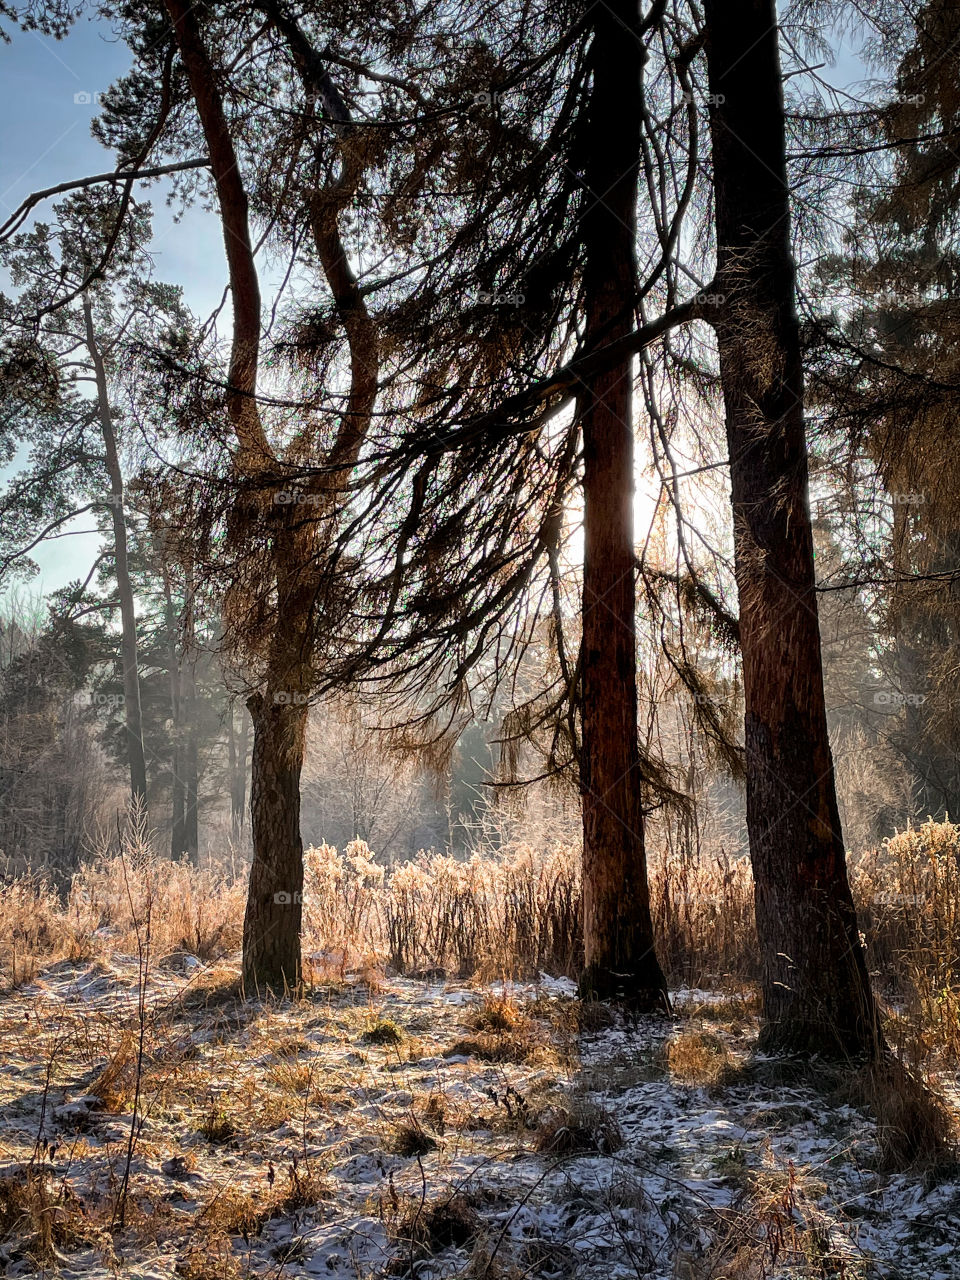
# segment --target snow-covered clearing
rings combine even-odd
[[[827,1098],[781,1064],[754,1056],[751,1002],[707,992],[678,992],[675,1016],[627,1025],[579,1005],[564,979],[504,987],[352,976],[317,986],[302,1002],[240,1003],[232,994],[237,971],[181,957],[155,966],[147,981],[140,1019],[137,960],[115,956],[110,963],[61,963],[0,1003],[0,1275],[218,1279],[248,1274],[354,1280],[378,1276],[448,1277],[698,1280],[707,1277],[869,1276],[948,1280],[960,1275],[960,1184],[878,1171],[873,1126],[863,1112]],[[21,1202],[29,1199],[51,1225],[48,1244]],[[122,1191],[136,1101],[136,1118],[126,1194]]]

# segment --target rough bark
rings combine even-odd
[[[273,696],[290,690],[291,683],[275,679],[273,663],[264,690],[249,700],[254,735],[251,786],[251,821],[253,857],[244,925],[243,972],[247,991],[294,989],[300,980],[300,939],[302,875],[302,845],[299,828],[299,777],[302,764],[304,707],[276,702]],[[217,77],[203,41],[195,10],[182,0],[165,0],[207,145],[218,198],[233,304],[233,329],[227,407],[239,447],[233,463],[240,482],[251,480],[254,508],[237,510],[230,535],[237,539],[245,536],[244,520],[256,520],[256,495],[265,496],[262,481],[276,462],[264,431],[256,399],[261,317],[261,297],[249,226],[249,204],[236,152],[217,86]],[[298,617],[284,617],[284,578],[290,567],[288,556],[282,553],[278,561],[278,627],[297,625]]]
[[[796,274],[791,252],[783,101],[775,0],[708,0],[705,5],[718,250],[716,289],[725,298],[716,320],[730,461],[744,687],[748,833],[753,864],[764,1005],[763,1045],[777,1049],[873,1055],[879,1047],[877,1020],[848,881],[825,711],[808,487],[801,356],[795,301]]]
[[[231,835],[234,843],[238,843],[242,836],[246,819],[246,793],[248,742],[250,720],[247,708],[241,704],[239,731],[235,721],[235,710],[232,705],[229,712],[228,731],[228,742],[231,808]]]
[[[183,773],[182,724],[182,666],[176,640],[177,626],[170,575],[161,558],[160,567],[164,593],[164,617],[167,640],[167,662],[172,731],[171,772],[171,858],[176,861],[182,856],[185,845],[185,789]]]
[[[249,996],[271,990],[277,995],[296,988],[301,978],[301,944],[303,866],[300,827],[300,782],[307,708],[284,699],[280,690],[269,696],[256,692],[247,702],[254,728],[251,791],[251,822],[254,850],[270,850],[270,856],[253,857],[243,933],[243,980]]]
[[[82,302],[87,349],[94,367],[98,411],[110,488],[110,505],[114,547],[114,560],[121,617],[121,651],[127,755],[132,800],[142,816],[146,817],[147,784],[140,693],[137,628],[134,595],[128,560],[127,531],[124,509],[124,482],[118,454],[117,441],[109,399],[105,365],[96,335],[90,302],[85,295]]]
[[[640,1011],[666,1004],[666,983],[655,953],[645,856],[637,714],[635,553],[633,537],[634,452],[631,360],[628,356],[592,378],[579,399],[584,451],[584,553],[581,711],[582,721],[581,786],[582,795],[585,964],[580,987],[585,997],[621,1000]],[[598,8],[592,50],[593,87],[587,127],[587,183],[592,204],[582,223],[586,254],[586,352],[632,333],[637,291],[635,253],[637,184],[640,150],[640,75],[644,51],[636,37],[636,5],[619,2]]]
[[[189,857],[195,864],[199,864],[199,734],[198,725],[199,707],[197,677],[197,654],[195,644],[195,609],[193,584],[188,576],[184,607],[183,652],[182,659],[184,670],[182,707],[183,727],[184,813],[182,855]]]

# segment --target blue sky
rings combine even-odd
[[[113,37],[108,25],[82,17],[65,40],[59,41],[34,33],[14,32],[11,45],[0,45],[0,114],[5,124],[0,137],[0,219],[4,219],[34,190],[112,168],[112,157],[90,134],[90,122],[97,110],[96,95],[130,67],[129,51]],[[218,223],[212,215],[193,208],[176,224],[165,204],[165,187],[157,185],[142,191],[153,200],[156,213],[154,251],[157,278],[183,285],[188,303],[203,316],[219,301],[227,272]],[[36,551],[34,557],[41,567],[40,576],[29,580],[29,593],[48,592],[79,576],[84,576],[96,553],[98,535],[66,537]]]
[[[63,42],[32,33],[16,33],[10,45],[0,46],[0,102],[5,126],[0,141],[0,201],[5,215],[35,189],[111,168],[112,156],[90,135],[90,122],[97,110],[96,95],[127,70],[131,59],[125,47],[114,39],[108,25],[83,18]],[[198,210],[191,210],[178,225],[165,206],[165,188],[159,184],[148,189],[157,211],[155,245],[157,278],[183,283],[190,303],[199,311],[209,310],[222,291],[225,273],[222,244],[215,218]],[[77,95],[89,95],[90,101],[76,101]]]
[[[114,38],[108,25],[84,16],[62,42],[34,33],[15,32],[10,45],[0,45],[0,108],[5,127],[0,135],[0,216],[5,217],[33,190],[111,168],[112,157],[90,135],[90,122],[97,109],[96,96],[131,65],[125,46]],[[182,284],[188,304],[203,317],[219,302],[227,276],[219,224],[213,215],[193,207],[178,224],[165,204],[165,187],[157,185],[148,189],[155,208],[155,267],[157,278]],[[95,554],[98,536],[63,538],[34,553],[42,573],[30,581],[30,592],[47,592],[86,572]],[[863,77],[863,66],[849,48],[842,49],[835,67],[820,73],[839,86]]]

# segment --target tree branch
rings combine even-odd
[[[205,157],[131,171],[127,170],[118,170],[97,174],[81,179],[64,182],[32,193],[18,207],[0,226],[0,241],[6,240],[20,228],[32,209],[45,200],[64,193],[108,182],[145,180],[170,174],[209,166],[210,161]]]

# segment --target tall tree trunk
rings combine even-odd
[[[189,567],[186,574],[183,614],[182,660],[184,669],[182,708],[183,724],[184,814],[184,853],[196,866],[199,862],[198,793],[199,789],[198,724],[199,708],[197,674],[196,625],[195,595],[193,569]]]
[[[310,660],[313,649],[313,632],[306,620],[311,617],[312,583],[301,573],[305,548],[296,531],[282,530],[275,542],[278,588],[277,615],[288,620],[288,628],[275,630],[264,689],[247,699],[253,730],[251,777],[251,828],[253,855],[243,931],[243,977],[248,993],[269,988],[276,993],[297,988],[302,976],[300,935],[302,919],[303,849],[300,827],[300,781],[304,757],[308,701],[314,675]]]
[[[347,405],[326,458],[328,471],[305,485],[319,501],[314,520],[306,521],[299,506],[285,508],[289,523],[278,528],[272,547],[277,609],[265,688],[248,700],[253,726],[251,805],[253,860],[244,928],[243,976],[248,989],[293,987],[299,982],[302,869],[299,785],[312,666],[318,573],[329,532],[324,526],[340,499],[339,484],[355,465],[370,423],[378,386],[379,355],[376,329],[339,232],[338,217],[348,208],[367,162],[367,149],[319,56],[294,20],[272,3],[267,14],[284,36],[306,92],[305,119],[313,119],[320,107],[336,125],[341,164],[338,178],[325,189],[321,172],[309,207],[315,246],[350,348],[351,382]],[[269,501],[267,475],[278,473],[256,400],[261,311],[261,298],[249,227],[249,204],[215,71],[204,44],[196,10],[184,0],[165,0],[204,134],[218,196],[230,277],[234,322],[227,404],[238,445],[235,467],[241,479],[252,480],[260,502]],[[244,512],[235,512],[234,537],[249,536],[248,521],[262,517],[262,511]]]
[[[184,852],[195,865],[199,865],[199,751],[197,726],[195,715],[186,724],[187,735],[185,761]],[[195,710],[197,705],[196,690],[196,667],[191,665],[190,674],[193,689],[192,704]]]
[[[666,1004],[666,982],[655,953],[645,855],[638,735],[635,612],[633,376],[630,357],[593,379],[578,403],[584,439],[584,551],[581,713],[582,717],[581,790],[582,795],[585,964],[580,986],[584,996],[619,999],[640,1010]],[[635,251],[637,186],[640,154],[640,77],[645,53],[637,37],[636,0],[597,6],[591,54],[593,81],[585,143],[589,209],[582,222],[585,246],[586,351],[632,332],[637,294]]]
[[[753,865],[764,1005],[763,1045],[779,1049],[873,1055],[879,1048],[878,1023],[847,876],[825,712],[808,487],[801,356],[795,301],[796,275],[791,252],[784,113],[775,0],[705,0],[717,239],[717,290],[725,299],[715,320],[727,422],[744,681],[748,827]]]
[[[228,740],[231,809],[231,837],[235,843],[241,839],[245,825],[246,789],[246,777],[249,729],[250,720],[247,708],[241,704],[240,713],[240,726],[238,732],[235,720],[235,708],[231,705],[229,713]]]
[[[167,568],[161,557],[160,569],[164,592],[164,618],[167,637],[167,658],[172,730],[171,755],[171,858],[176,861],[182,857],[186,846],[185,819],[186,790],[184,780],[182,738],[183,734],[183,695],[182,664],[177,642],[177,620],[173,602],[172,584]]]
[[[300,786],[307,708],[294,702],[291,690],[269,689],[251,696],[247,703],[253,724],[251,799],[251,824],[254,853],[243,929],[243,975],[248,995],[268,989],[278,994],[297,986],[301,978],[300,934],[302,921],[303,849],[300,831]],[[270,857],[257,853],[269,849]]]
[[[147,787],[138,666],[138,641],[133,589],[128,565],[127,531],[124,510],[124,485],[109,399],[105,366],[95,332],[91,306],[85,295],[83,305],[86,345],[94,367],[99,416],[110,488],[110,501],[114,543],[114,557],[121,616],[121,658],[123,671],[124,709],[127,753],[132,799],[145,819]]]
[[[198,708],[196,672],[194,590],[188,570],[183,605],[179,620],[174,611],[172,584],[166,567],[162,564],[165,622],[168,638],[168,661],[173,730],[172,737],[172,799],[171,858],[178,860],[186,856],[196,865],[199,860],[198,819]]]

